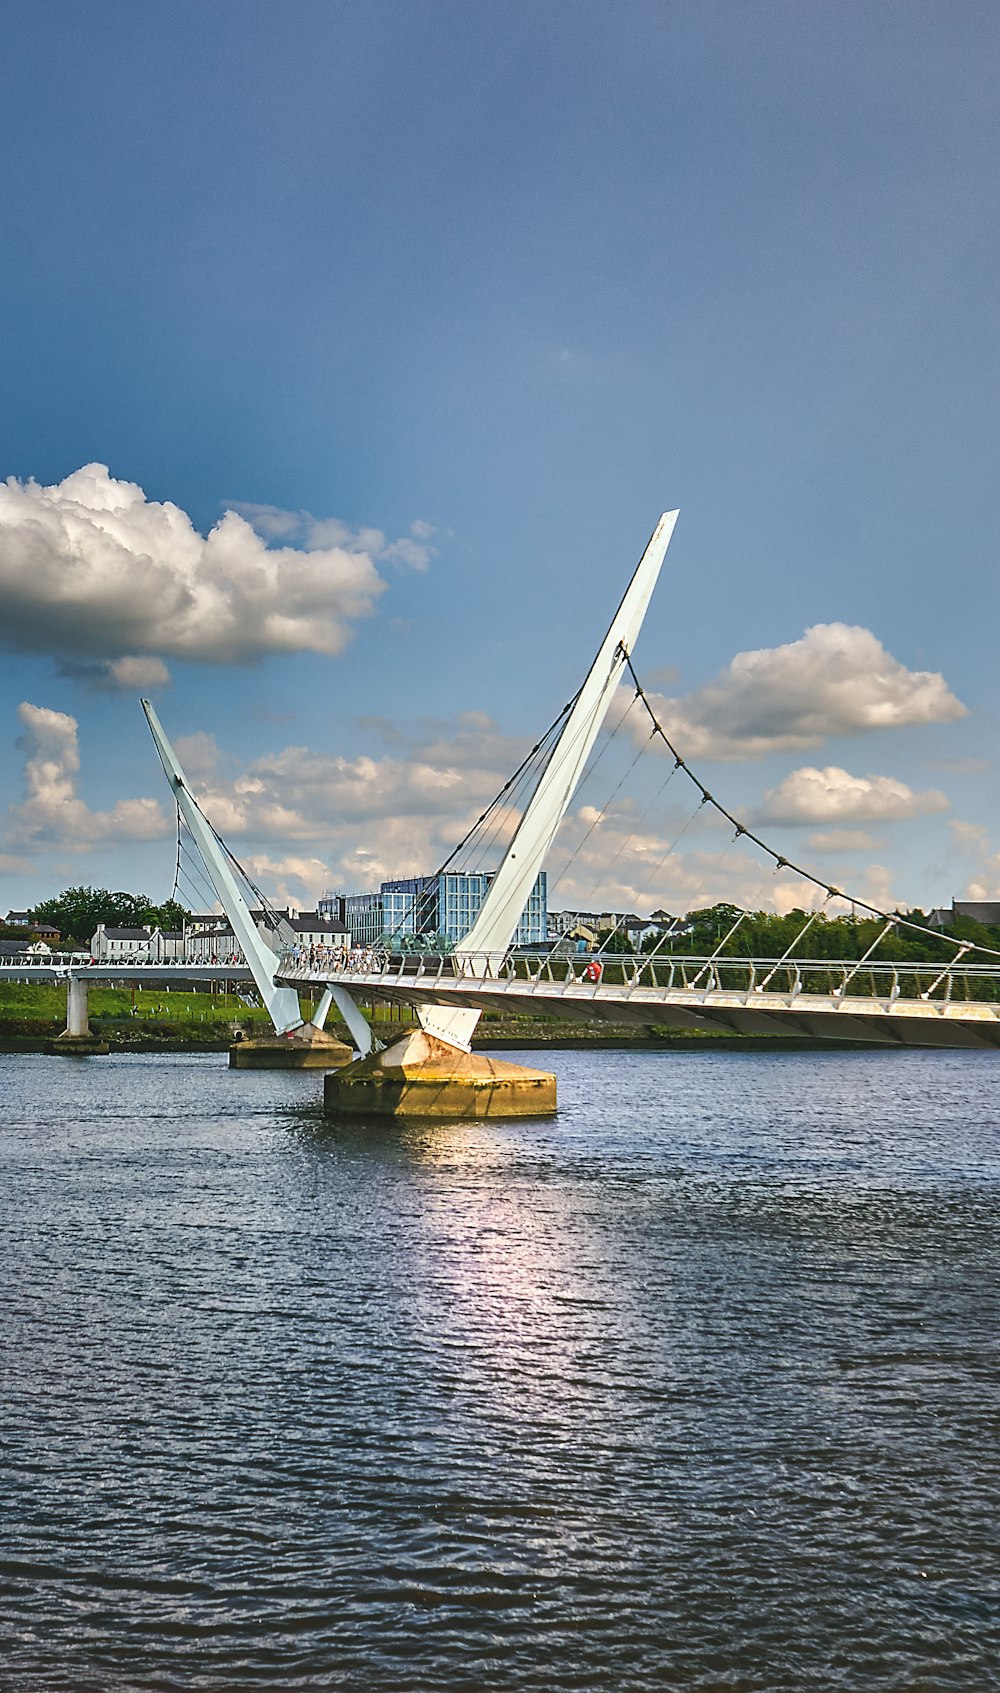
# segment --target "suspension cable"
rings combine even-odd
[[[914,932],[941,941],[940,933],[914,922],[900,913],[890,914],[868,901],[849,895],[781,854],[726,808],[704,784],[679,752],[655,713],[635,670],[629,653],[625,651],[625,661],[633,680],[637,696],[641,699],[656,733],[674,758],[677,767],[682,769],[702,795],[703,803],[708,803],[734,826],[738,837],[744,836],[774,860],[777,868],[786,868],[814,886],[827,892],[830,897],[846,899],[882,920],[889,920]],[[975,950],[999,958],[1000,950],[978,943],[972,943]]]

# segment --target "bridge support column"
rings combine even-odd
[[[556,1080],[553,1074],[468,1052],[418,1027],[401,1036],[384,1050],[373,1053],[326,1077],[324,1085],[325,1112],[338,1117],[394,1117],[436,1119],[479,1119],[546,1116],[556,1112]]]
[[[67,1026],[61,1035],[47,1047],[50,1054],[86,1056],[107,1054],[110,1050],[107,1042],[91,1034],[89,1024],[88,984],[86,979],[72,974],[67,977]]]

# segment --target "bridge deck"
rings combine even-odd
[[[747,984],[742,987],[673,985],[624,980],[584,981],[571,969],[563,979],[512,973],[454,974],[458,961],[447,960],[422,968],[424,961],[410,958],[397,967],[348,969],[283,960],[277,980],[288,986],[340,985],[363,997],[408,1004],[438,1004],[504,1012],[514,1016],[547,1015],[641,1027],[660,1026],[732,1033],[810,1035],[896,1045],[1000,1049],[1000,1000],[952,996],[958,981],[936,964],[922,967],[928,980],[927,997],[900,993],[898,983],[917,974],[911,965],[892,971],[882,965],[885,993],[878,993],[879,972],[866,970],[875,980],[875,993],[850,992],[853,963],[816,966],[830,977],[829,991],[773,991],[750,980],[775,969],[774,962],[722,961],[718,973],[721,977],[738,967],[746,972]],[[1000,991],[1000,980],[993,971],[978,974],[962,971],[984,995]],[[834,972],[840,972],[846,987],[833,987]],[[690,961],[704,967],[713,961]]]
[[[78,963],[56,957],[42,963],[10,962],[0,964],[0,981],[65,983],[69,976],[89,981],[127,985],[132,982],[151,985],[181,985],[186,982],[252,982],[251,973],[245,964],[202,964],[183,962],[155,964],[123,963]]]

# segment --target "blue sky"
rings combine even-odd
[[[162,778],[136,701],[149,685],[169,732],[182,740],[217,821],[272,889],[305,900],[326,882],[361,888],[377,874],[432,867],[577,683],[660,510],[683,513],[636,659],[717,790],[837,882],[883,898],[936,903],[969,889],[1000,895],[1000,794],[996,773],[997,85],[1000,19],[990,4],[508,4],[119,4],[3,5],[0,476],[16,479],[0,509],[0,906],[19,905],[80,880],[168,894],[174,861]],[[648,890],[672,904],[746,889],[693,861]],[[628,904],[646,884],[628,848],[607,897]],[[672,819],[654,814],[642,827],[662,839]]]

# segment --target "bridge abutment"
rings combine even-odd
[[[328,1114],[346,1117],[394,1117],[442,1119],[480,1119],[551,1116],[557,1110],[556,1077],[549,1073],[464,1051],[421,1029],[412,1029],[378,1053],[371,1054],[330,1075],[324,1083],[324,1107]]]

